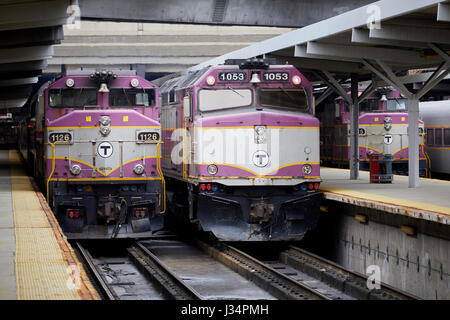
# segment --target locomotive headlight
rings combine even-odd
[[[208,165],[207,170],[210,175],[216,175],[218,171],[218,169],[216,165],[210,164],[212,165]]]
[[[384,126],[385,130],[389,131],[392,127],[392,118],[390,117],[385,117],[384,120]]]
[[[424,128],[420,127],[418,129],[420,135],[424,134]]]
[[[71,173],[76,176],[77,174],[78,176],[81,172],[81,167],[78,165],[73,165],[71,169],[70,170]]]
[[[263,135],[265,133],[266,127],[264,126],[255,126],[255,130],[258,136],[259,135]]]
[[[143,174],[145,169],[143,165],[142,164],[138,164],[134,166],[133,170],[136,174],[141,175]]]
[[[110,124],[110,120],[111,121],[109,116],[102,116],[99,121],[102,124],[100,125],[106,126]]]
[[[108,135],[111,131],[110,127],[106,126],[102,126],[101,128],[100,126],[100,133],[104,136]]]
[[[312,173],[312,166],[307,164],[305,164],[304,166],[303,164],[302,170],[303,174],[308,175]]]
[[[265,142],[265,137],[260,135],[259,134],[256,138],[256,142],[259,144],[261,144]]]
[[[255,141],[258,145],[259,144],[265,143],[266,139],[266,126],[255,126]]]

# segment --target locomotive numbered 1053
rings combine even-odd
[[[33,115],[22,128],[20,147],[22,153],[34,174],[41,183],[49,204],[68,238],[102,238],[145,237],[162,228],[163,224],[161,212],[164,206],[163,191],[163,179],[159,156],[161,128],[158,118],[158,89],[144,79],[132,74],[118,74],[103,71],[90,74],[75,74],[66,76],[44,86],[35,97],[33,103]]]
[[[301,240],[306,232],[315,226],[318,219],[321,194],[318,190],[320,181],[319,136],[319,120],[312,115],[313,98],[311,84],[295,67],[287,65],[269,65],[266,61],[256,60],[228,61],[224,64],[185,74],[165,81],[160,88],[162,100],[161,111],[161,121],[163,128],[163,170],[167,185],[167,196],[170,218],[184,219],[197,224],[202,230],[212,232],[218,239],[236,241],[289,240]]]

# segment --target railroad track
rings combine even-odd
[[[318,256],[314,254],[294,246],[290,246],[288,249],[280,253],[280,262],[290,267],[311,277],[324,284],[337,290],[345,295],[354,299],[373,300],[415,300],[420,298],[399,290],[386,284],[380,283],[380,289],[369,290],[367,283],[368,277],[364,275],[351,271],[333,262]]]
[[[226,243],[211,244],[197,240],[193,244],[174,240],[151,240],[136,242],[127,246],[125,256],[109,258],[99,257],[93,258],[90,252],[77,243],[80,252],[103,295],[107,299],[165,299],[188,300],[216,299],[258,299],[307,300],[321,300],[382,299],[393,300],[416,299],[418,298],[383,284],[379,290],[369,290],[366,285],[367,277],[345,269],[338,265],[292,245],[286,250],[276,251],[280,259],[274,261],[262,261]]]
[[[105,258],[99,259],[93,258],[90,252],[77,242],[77,247],[92,275],[104,298],[111,300],[145,299],[199,300],[203,298],[192,288],[173,273],[154,255],[138,242],[126,248],[128,255],[114,258]]]
[[[305,285],[280,272],[266,264],[243,252],[225,243],[220,243],[216,246],[212,246],[202,242],[197,242],[197,245],[210,255],[264,289],[279,299],[288,300],[330,300],[332,299],[311,287]]]

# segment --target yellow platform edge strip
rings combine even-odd
[[[15,270],[17,294],[17,300],[96,300],[100,299],[96,291],[90,282],[84,270],[54,217],[42,194],[36,190],[28,176],[24,172],[20,158],[17,152],[11,150],[9,154],[11,187],[16,245],[15,260]]]

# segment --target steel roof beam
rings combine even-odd
[[[31,77],[27,78],[20,78],[14,79],[0,80],[0,87],[7,87],[20,85],[33,84],[38,82],[38,77]]]
[[[450,22],[450,3],[439,3],[438,6],[437,17],[437,21],[446,22]]]
[[[335,78],[330,72],[324,70],[322,71],[327,78],[328,79],[327,84],[335,89],[336,92],[345,100],[350,104],[353,104],[352,98],[347,94],[347,92],[342,86]]]
[[[309,58],[295,57],[290,56],[290,57],[275,55],[266,55],[268,58],[272,57],[276,59],[278,64],[283,64],[288,63],[296,66],[302,69],[308,69],[325,70],[334,72],[347,73],[358,73],[362,72],[362,64],[358,63],[346,62],[342,61],[324,60],[313,59]]]
[[[16,48],[0,49],[0,63],[10,63],[28,61],[47,59],[51,58],[53,54],[53,46],[36,46],[34,47]]]
[[[214,65],[222,63],[227,59],[234,58],[249,58],[257,56],[312,41],[329,37],[354,28],[359,28],[367,25],[368,19],[371,15],[369,6],[376,6],[380,8],[380,20],[382,21],[434,6],[442,2],[442,0],[416,0],[402,1],[382,0],[342,14],[331,18],[281,35],[261,42],[229,53],[204,62],[191,68],[190,70],[197,70],[209,65]]]
[[[369,38],[369,29],[353,28],[352,33],[351,42],[356,43],[372,45],[384,45],[400,47],[405,47],[405,46],[413,48],[426,48],[427,46],[426,44],[418,42],[400,41],[402,42],[390,40],[375,38]]]
[[[324,92],[316,99],[315,100],[315,106],[317,106],[322,102],[335,91],[334,90],[332,87],[328,87],[325,92]]]
[[[369,38],[383,39],[397,41],[425,42],[425,43],[432,42],[446,44],[450,44],[450,31],[445,29],[437,28],[428,28],[413,26],[403,26],[391,25],[383,24],[380,29],[371,29],[369,32]]]
[[[358,101],[359,103],[363,101],[377,89],[377,85],[376,83],[375,85],[373,80],[370,85],[366,88],[358,98]]]
[[[337,45],[313,42],[307,42],[306,54],[334,57],[339,57],[345,59],[349,58],[352,60],[356,60],[362,57],[369,59],[384,59],[393,62],[418,64],[425,61],[424,60],[423,56],[419,53],[412,51],[395,49],[379,48],[360,46],[351,46]]]
[[[385,72],[391,81],[393,81],[396,86],[399,90],[400,91],[402,91],[404,95],[409,97],[411,94],[410,92],[399,79],[394,73],[389,66],[379,59],[376,60],[376,61]]]

